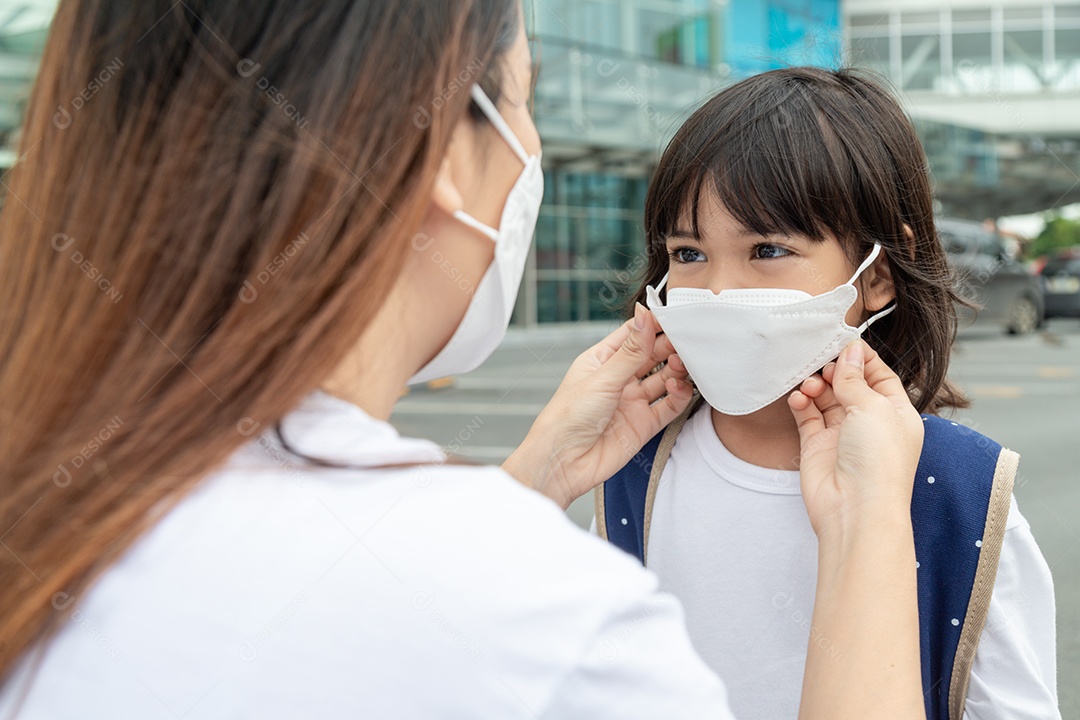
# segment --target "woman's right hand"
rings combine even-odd
[[[633,459],[641,448],[685,409],[693,397],[686,370],[650,311],[638,303],[634,318],[576,358],[556,392],[533,425],[524,441],[502,466],[510,475],[556,501],[564,510],[574,500],[592,490]],[[663,369],[651,372],[661,362]]]
[[[923,424],[900,379],[864,341],[859,340],[846,347],[837,362],[828,364],[821,374],[810,377],[789,398],[789,405],[798,424],[801,444],[800,472],[803,498],[813,527],[819,538],[825,533],[849,529],[863,520],[874,519],[882,512],[895,513],[906,519],[909,515],[913,482],[923,442]]]
[[[800,474],[804,501],[818,540],[818,577],[799,719],[860,720],[925,720],[920,655],[916,565],[910,507],[913,484],[923,440],[923,425],[898,376],[861,340],[846,347],[836,363],[803,383],[788,399],[799,428],[801,444]]]

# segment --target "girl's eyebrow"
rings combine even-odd
[[[676,228],[665,237],[665,240],[680,239],[690,240],[699,244],[702,242],[700,237],[692,232],[687,230]]]
[[[749,228],[743,227],[737,232],[738,237],[743,238],[750,238],[760,240],[769,240],[784,239],[785,241],[798,240],[802,240],[803,238],[786,234],[781,232],[768,233],[763,235]],[[665,236],[665,241],[669,241],[674,239],[689,240],[699,244],[702,244],[702,238],[691,231],[679,228],[676,228]]]
[[[788,234],[782,231],[775,231],[762,234],[748,228],[744,228],[738,232],[738,237],[756,239],[759,241],[773,242],[782,241],[786,242],[803,240],[802,236]]]

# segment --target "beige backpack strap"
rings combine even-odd
[[[601,539],[608,540],[606,524],[606,517],[604,501],[604,484],[602,483],[593,489],[594,502],[594,512],[598,535]]]
[[[644,511],[643,544],[643,554],[647,567],[648,545],[652,513],[659,482],[676,440],[682,428],[688,419],[701,404],[703,398],[699,395],[692,399],[687,408],[669,424],[661,438],[651,469],[647,490]]]
[[[651,513],[659,479],[681,427],[701,403],[701,396],[696,396],[691,401],[687,409],[676,418],[665,430],[658,448],[657,455],[653,462],[647,492],[645,508],[645,521],[643,532],[646,555]],[[593,489],[594,509],[598,536],[603,539],[608,540],[604,499],[604,483]]]
[[[978,644],[985,625],[993,590],[1011,502],[1011,497],[1020,456],[1016,452],[1003,448],[999,455],[993,480],[981,548],[974,582],[959,642],[954,660],[949,691],[949,720],[962,720],[971,672]]]

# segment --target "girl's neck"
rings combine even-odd
[[[740,416],[725,415],[710,407],[713,428],[723,444],[737,458],[760,467],[782,470],[799,470],[800,446],[798,429],[785,396],[775,402],[751,414]]]

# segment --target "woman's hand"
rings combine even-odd
[[[908,518],[913,482],[923,442],[923,425],[899,378],[866,343],[860,340],[848,346],[836,363],[827,364],[822,373],[808,379],[787,400],[799,427],[801,446],[800,470],[802,493],[813,528],[817,534],[850,527],[865,515],[874,520],[879,512],[890,512]]]
[[[789,396],[789,406],[799,426],[801,445],[800,475],[804,502],[818,539],[818,577],[799,715],[800,719],[869,720],[874,718],[925,720],[921,676],[916,568],[910,509],[913,482],[922,447],[923,425],[900,380],[862,340],[848,346],[839,358]]]
[[[693,394],[683,365],[665,336],[657,337],[658,326],[652,313],[638,303],[634,318],[575,359],[554,396],[538,417],[523,443],[503,465],[504,469],[519,480],[550,497],[564,508],[615,473],[634,457],[644,444],[686,408]],[[659,363],[667,363],[661,371],[645,377]]]

